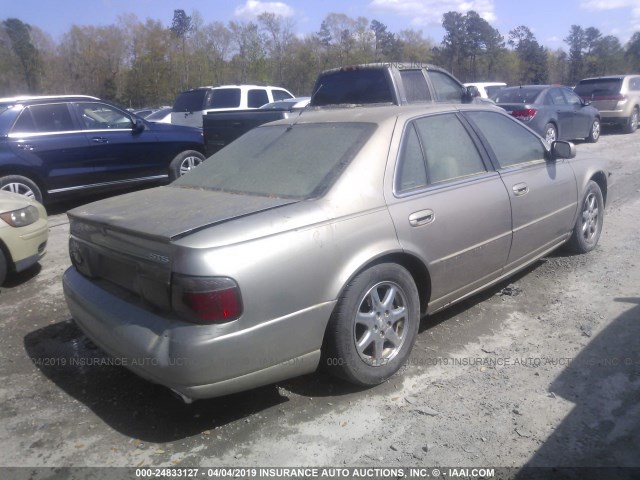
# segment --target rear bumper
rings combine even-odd
[[[206,398],[224,395],[261,386],[315,371],[319,363],[323,328],[333,308],[334,302],[314,306],[279,319],[274,319],[256,326],[228,334],[220,334],[219,327],[193,324],[163,317],[124,300],[100,288],[71,267],[63,275],[64,292],[72,317],[87,336],[102,349],[136,374],[152,382],[164,385],[189,398]],[[305,342],[292,342],[292,339],[309,339]]]

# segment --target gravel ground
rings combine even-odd
[[[626,136],[611,130],[596,144],[578,144],[578,155],[595,155],[610,158],[613,186],[599,247],[588,255],[574,256],[559,251],[506,282],[442,313],[424,319],[411,359],[398,375],[376,388],[358,389],[319,373],[236,395],[183,405],[163,388],[149,384],[120,367],[104,365],[105,357],[74,326],[63,299],[60,278],[68,265],[66,204],[51,209],[49,251],[39,267],[10,280],[0,291],[0,466],[183,466],[366,466],[370,467],[419,466],[511,467],[534,466],[631,466],[640,467],[640,274],[638,266],[640,211],[640,132]]]

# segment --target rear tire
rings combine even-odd
[[[575,253],[586,253],[594,249],[597,244],[602,230],[604,213],[604,204],[602,192],[598,184],[591,180],[588,184],[584,195],[582,201],[579,213],[575,223],[572,235],[567,244],[568,248]]]
[[[639,118],[640,116],[638,107],[635,107],[633,110],[624,127],[624,133],[633,133],[637,130],[638,126]]]
[[[170,164],[169,169],[169,176],[171,181],[172,181],[184,175],[202,163],[205,159],[201,153],[196,151],[186,151],[177,155]]]
[[[399,265],[387,263],[376,265],[358,274],[346,287],[339,299],[328,325],[323,352],[323,363],[330,372],[355,384],[363,386],[370,386],[380,384],[397,372],[409,356],[417,335],[420,318],[419,298],[415,283],[408,271]]]
[[[550,145],[553,141],[557,140],[557,131],[556,126],[551,123],[549,123],[545,125],[543,132],[543,136]]]
[[[0,190],[4,191],[8,191],[13,193],[17,193],[36,200],[41,203],[43,203],[43,195],[40,189],[36,183],[27,177],[16,175],[8,175],[0,178]]]

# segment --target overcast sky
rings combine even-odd
[[[640,0],[369,0],[299,0],[277,1],[242,0],[0,0],[0,19],[17,18],[50,34],[57,41],[73,25],[107,25],[116,23],[119,16],[125,14],[135,14],[141,22],[149,18],[170,26],[174,9],[183,9],[188,14],[198,10],[206,23],[215,21],[250,20],[266,10],[292,18],[297,33],[303,34],[317,31],[323,18],[330,12],[343,13],[353,17],[361,16],[383,22],[393,33],[408,28],[422,30],[423,34],[438,43],[442,40],[443,31],[440,25],[443,13],[450,11],[465,13],[474,9],[504,36],[517,26],[524,25],[531,29],[539,42],[547,47],[568,49],[562,40],[568,35],[571,25],[598,28],[603,35],[616,35],[624,45],[635,31],[640,31]]]

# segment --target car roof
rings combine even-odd
[[[81,100],[100,100],[99,98],[91,96],[83,95],[53,95],[33,96],[29,96],[26,95],[22,96],[8,97],[0,98],[0,104],[14,104],[36,102],[48,101],[57,100],[72,100],[76,99]]]
[[[281,125],[340,122],[357,122],[381,124],[398,120],[405,121],[415,117],[431,114],[464,111],[491,111],[506,114],[505,110],[493,104],[487,103],[464,104],[454,103],[435,103],[433,104],[407,105],[400,106],[390,105],[361,106],[349,108],[340,107],[336,108],[323,107],[306,109],[299,115],[271,123],[270,125]]]
[[[395,67],[399,70],[420,69],[424,68],[424,69],[444,72],[449,73],[447,70],[438,66],[426,63],[396,62],[380,62],[376,63],[357,64],[339,67],[334,68],[322,71],[321,74],[361,69],[379,69],[391,67]]]

